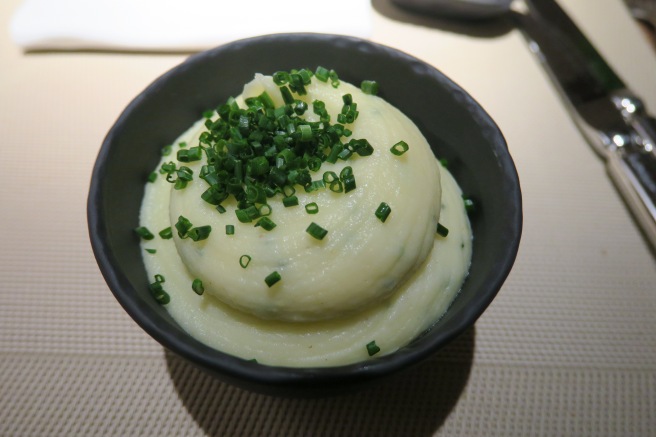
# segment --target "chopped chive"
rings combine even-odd
[[[248,255],[242,255],[239,260],[239,263],[241,267],[245,269],[249,264],[252,258]]]
[[[176,169],[176,164],[173,162],[169,162],[167,163],[163,163],[160,168],[160,173],[169,175],[173,173]]]
[[[317,191],[323,188],[325,188],[325,184],[323,180],[316,180],[305,186],[305,192],[310,192]]]
[[[149,183],[152,183],[156,181],[157,177],[157,172],[151,172],[148,177],[147,180]]]
[[[201,295],[204,293],[204,287],[202,281],[197,278],[193,280],[192,285],[192,289],[196,294]]]
[[[285,197],[282,200],[285,207],[297,206],[299,204],[298,197],[294,195],[289,196]]]
[[[309,109],[310,103],[300,99],[313,79],[329,83],[336,88],[341,83],[336,71],[319,66],[314,72],[304,68],[276,72],[273,76],[280,93],[276,100],[285,102],[278,107],[267,91],[244,100],[244,107],[232,97],[214,109],[203,112],[205,130],[201,133],[195,146],[179,142],[175,150],[176,160],[162,164],[159,171],[176,190],[184,189],[194,178],[194,172],[180,163],[204,160],[197,176],[209,185],[202,190],[201,198],[215,207],[221,213],[225,212],[224,201],[232,197],[237,205],[236,216],[243,223],[258,221],[260,227],[265,221],[257,220],[272,213],[272,208],[267,204],[279,193],[283,193],[282,200],[285,207],[299,205],[294,193],[296,186],[304,187],[307,192],[327,188],[336,193],[348,192],[356,188],[356,183],[352,170],[346,175],[342,171],[337,179],[333,173],[324,180],[313,180],[313,172],[320,174],[323,163],[351,159],[353,155],[366,156],[373,154],[373,147],[364,139],[351,139],[352,131],[344,125],[355,122],[359,114],[352,95],[345,92],[342,96],[343,104],[338,123],[332,123],[324,101],[312,100],[312,110],[318,117],[317,121],[309,121],[303,116]],[[189,223],[182,220],[175,226],[182,238],[203,238],[203,234]],[[376,82],[369,81],[362,84],[368,91],[374,92]],[[171,145],[163,149],[163,154],[172,154]]]
[[[381,203],[378,207],[375,212],[375,216],[382,222],[384,223],[388,217],[391,212],[391,208],[387,203],[383,202],[381,202]]]
[[[436,231],[438,235],[442,236],[440,237],[445,237],[447,236],[449,232],[448,228],[447,228],[438,222]]]
[[[361,156],[369,156],[373,154],[374,150],[373,146],[365,139],[361,139],[357,140],[353,139],[349,141],[349,144],[356,153]]]
[[[343,179],[344,188],[344,192],[346,193],[351,191],[355,189],[356,187],[355,177],[351,174]]]
[[[161,283],[165,281],[160,281],[156,280],[156,282],[149,284],[149,289],[154,299],[160,304],[165,305],[170,302],[170,297],[166,291],[163,288]]]
[[[342,180],[347,177],[353,175],[353,170],[351,166],[345,166],[340,172],[339,178]]]
[[[275,84],[280,86],[289,82],[289,73],[284,71],[278,71],[273,74],[273,80]]]
[[[167,227],[159,232],[159,236],[163,239],[171,239],[172,237],[172,229],[171,227]]]
[[[243,209],[234,210],[238,220],[242,223],[248,223],[252,221],[252,220],[249,215],[248,215],[244,209]]]
[[[151,254],[155,254],[157,251],[156,249],[146,248],[145,251]]]
[[[257,228],[258,226],[268,231],[270,231],[276,227],[276,223],[267,217],[262,217],[255,225]]]
[[[308,125],[304,124],[299,126],[299,131],[301,135],[300,139],[302,140],[300,141],[308,141],[312,140],[313,136],[311,127]]]
[[[316,202],[312,202],[305,205],[305,209],[308,214],[317,214],[319,210],[319,208]]]
[[[297,115],[302,115],[306,112],[308,108],[307,104],[303,101],[299,100],[295,100],[294,103],[293,107],[294,111]],[[301,132],[302,136],[301,141],[306,141],[310,140],[306,137],[308,136],[303,137],[303,132]],[[311,129],[311,127],[309,132],[312,136],[313,137]],[[302,125],[299,127],[307,126],[309,125]]]
[[[192,223],[185,217],[181,215],[182,216],[179,216],[178,220],[175,225],[176,230],[177,229],[179,237],[182,238],[186,238],[187,236],[188,231],[193,227]]]
[[[399,141],[390,148],[390,152],[395,155],[397,156],[401,156],[402,155],[409,150],[409,148],[408,144],[404,141]]]
[[[204,240],[208,238],[210,234],[212,229],[210,225],[204,225],[206,226],[195,227],[188,231],[187,236],[194,241],[199,241]]]
[[[258,208],[258,213],[260,217],[265,217],[270,215],[272,210],[271,209],[270,205],[269,205],[265,203]]]
[[[172,146],[170,145],[166,145],[168,146],[164,146],[161,150],[161,154],[162,156],[166,156],[170,155],[172,151]]]
[[[332,171],[325,171],[322,178],[325,184],[329,184],[334,181],[339,179],[336,173]]]
[[[319,80],[323,82],[327,82],[329,78],[329,70],[321,66],[318,66],[315,71],[315,77]]]
[[[375,341],[372,341],[366,345],[366,348],[369,356],[372,356],[376,354],[381,350],[379,346],[377,346]]]
[[[142,226],[136,228],[135,231],[142,239],[147,240],[151,240],[155,237],[154,236],[149,230],[147,227]]]
[[[155,282],[148,285],[152,295],[158,303],[163,304],[168,304],[170,301],[170,296],[164,290],[161,284],[165,282],[165,278],[160,274],[154,275]]]
[[[439,161],[442,167],[447,168],[448,168],[448,160],[445,158],[440,158]]]
[[[330,182],[329,187],[330,191],[337,193],[340,193],[344,191],[343,182],[337,179]]]
[[[378,93],[379,87],[377,82],[372,80],[365,80],[361,82],[361,90],[366,94],[373,95],[377,95]]]
[[[202,157],[202,148],[199,146],[195,147],[192,147],[188,149],[180,149],[177,153],[177,157],[178,161],[183,162],[191,162],[200,160]]]
[[[329,78],[331,82],[332,87],[334,88],[338,88],[340,83],[340,81],[337,73],[335,70],[331,69],[329,72]]]
[[[287,86],[281,86],[279,89],[281,93],[284,103],[288,105],[293,104],[295,100],[291,92]]]
[[[316,222],[312,222],[308,227],[306,230],[306,232],[316,239],[321,240],[327,235],[328,231],[315,223]]]
[[[235,231],[234,225],[227,224],[225,228],[226,234],[227,235],[234,235]]]
[[[465,209],[468,214],[469,214],[473,213],[476,209],[476,205],[474,201],[470,198],[466,196],[463,195],[463,200]]]
[[[281,280],[281,275],[276,271],[274,271],[265,278],[265,283],[270,287],[271,287],[276,283]]]

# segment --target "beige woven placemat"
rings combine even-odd
[[[389,4],[376,1],[375,39],[397,46],[435,64],[471,92],[488,109],[504,131],[520,173],[525,203],[525,231],[515,268],[495,301],[474,328],[429,361],[361,393],[328,399],[280,399],[246,392],[224,384],[164,351],[125,314],[106,287],[93,259],[86,232],[85,205],[90,171],[103,136],[126,103],[159,74],[184,59],[180,56],[71,53],[22,55],[3,32],[0,37],[0,436],[145,436],[240,435],[429,436],[656,436],[656,262],[605,174],[602,163],[582,141],[520,36],[512,32],[492,38],[476,38],[430,27],[426,21],[411,22],[406,14],[393,15]],[[656,59],[642,60],[638,68],[624,65],[624,74],[656,107]],[[598,1],[623,26],[628,26],[614,0]],[[5,27],[18,0],[0,3],[0,23]],[[611,57],[627,56],[609,43]],[[636,45],[637,54],[647,54],[647,46]],[[623,39],[639,35],[623,28]]]

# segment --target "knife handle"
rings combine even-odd
[[[652,154],[635,151],[626,151],[621,148],[616,148],[607,155],[607,171],[632,212],[635,218],[654,250],[656,250],[656,163]]]

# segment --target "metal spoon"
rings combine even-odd
[[[586,139],[606,162],[608,172],[633,214],[652,247],[656,252],[656,119],[648,114],[642,101],[630,91],[567,15],[554,0],[392,0],[398,5],[426,13],[464,20],[480,20],[509,15],[529,40],[529,45],[552,78],[573,119]]]
[[[508,13],[513,0],[393,0],[391,1],[401,7],[416,11],[444,17],[465,20],[483,20],[496,18]]]

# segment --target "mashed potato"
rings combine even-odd
[[[143,248],[157,251],[143,254],[148,276],[162,275],[166,280],[161,285],[171,298],[166,308],[183,329],[203,343],[227,353],[266,364],[289,366],[334,366],[365,360],[379,348],[377,356],[397,350],[433,324],[446,310],[465,280],[471,256],[471,231],[458,186],[446,169],[441,168],[422,134],[407,117],[379,97],[362,93],[360,89],[343,82],[336,88],[313,77],[305,95],[293,95],[311,108],[314,101],[323,101],[333,124],[344,105],[343,96],[348,93],[357,104],[358,118],[345,126],[353,132],[348,139],[366,139],[373,147],[372,154],[324,164],[311,178],[318,181],[326,171],[339,175],[347,165],[355,176],[356,188],[347,192],[320,188],[309,192],[296,185],[297,206],[284,207],[281,193],[266,200],[268,219],[275,227],[240,222],[237,217],[238,202],[231,197],[221,202],[223,213],[200,197],[210,185],[198,177],[207,161],[204,154],[201,160],[183,163],[195,176],[183,189],[176,189],[162,177],[147,185],[141,211],[141,224],[155,233],[172,226],[173,238],[144,241]],[[266,92],[277,108],[285,103],[272,77],[257,75],[235,102],[244,109],[246,100]],[[209,237],[198,242],[177,233],[175,226],[181,216],[194,226],[212,226]],[[172,148],[197,146],[206,128],[202,119],[177,140]],[[401,140],[408,144],[409,150],[398,157],[389,149]],[[375,213],[382,202],[392,210],[383,222]],[[306,231],[312,223],[326,234],[321,240]],[[319,115],[308,109],[301,117],[309,122],[319,122]],[[204,293],[200,296],[191,289],[194,279],[202,281]],[[450,230],[446,238],[435,233],[438,222]],[[273,273],[280,279],[271,285],[264,280]],[[174,156],[164,156],[161,164],[176,160]],[[226,234],[226,226],[234,228],[234,234]],[[374,341],[376,350],[367,349]]]

